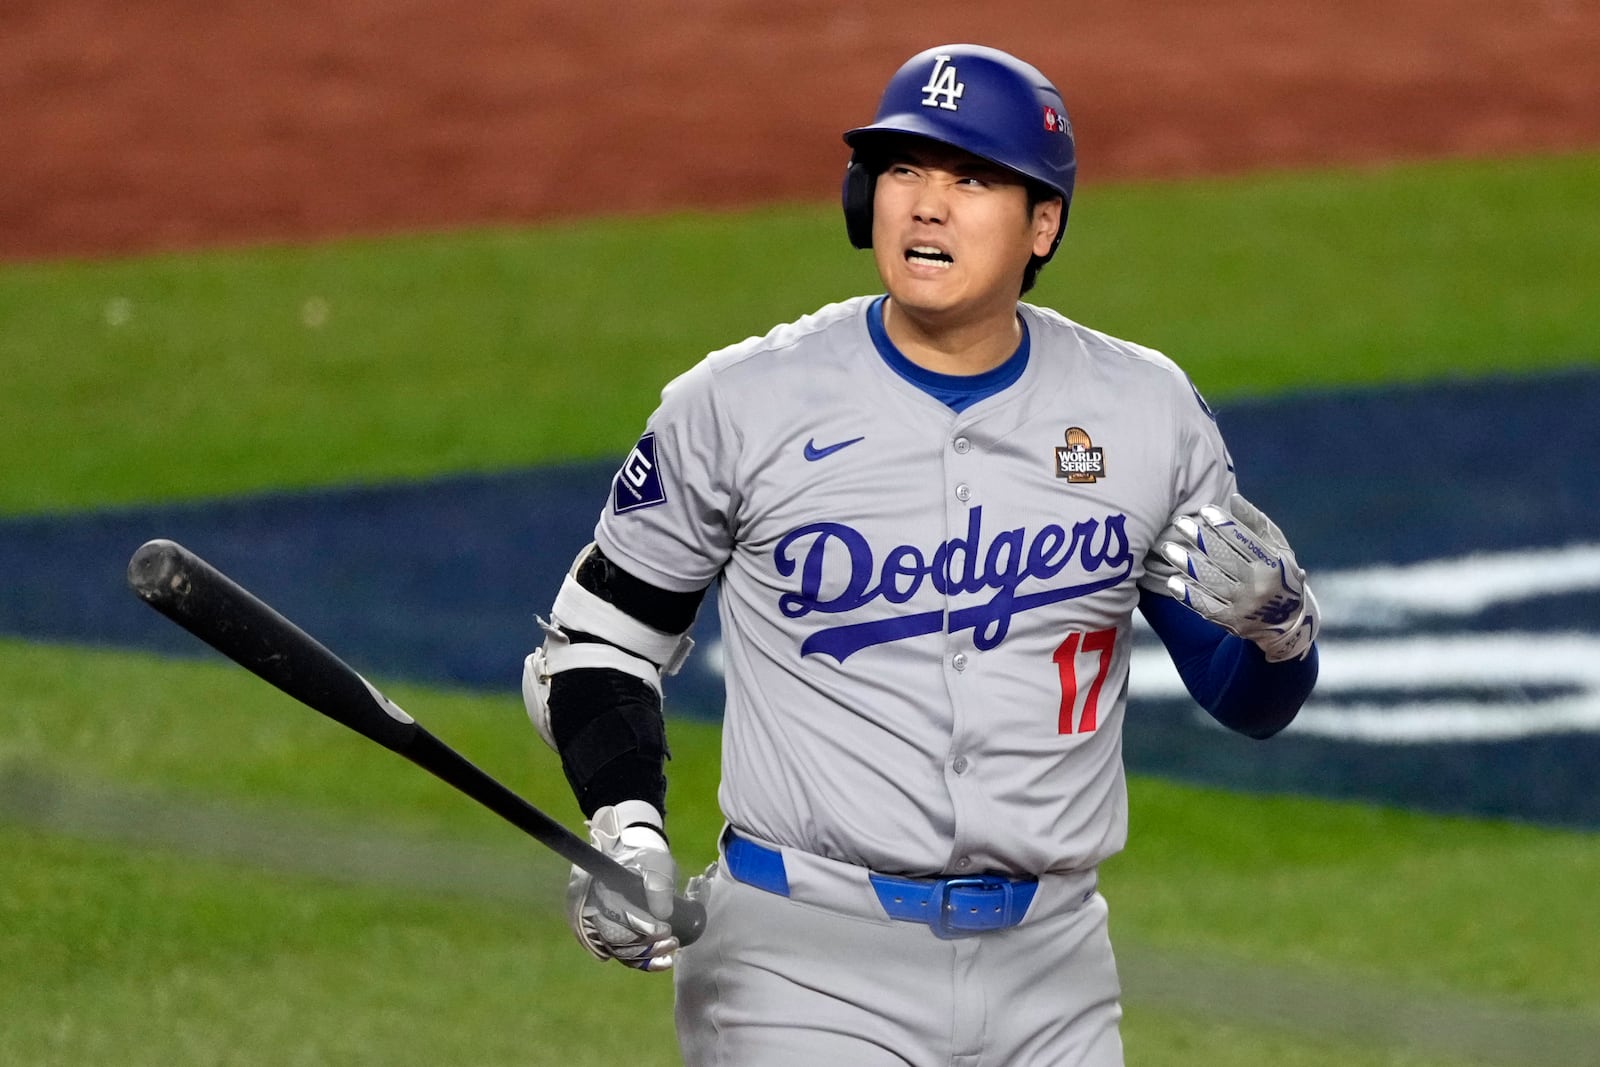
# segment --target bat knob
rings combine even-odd
[[[163,603],[182,598],[190,592],[189,565],[190,552],[175,542],[164,538],[146,542],[133,554],[128,566],[128,582],[133,591],[143,599],[153,603]]]
[[[676,896],[670,922],[673,934],[677,937],[680,946],[686,946],[698,940],[704,932],[707,919],[705,907],[699,900]]]

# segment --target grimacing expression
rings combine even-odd
[[[962,150],[929,141],[907,139],[892,149],[875,185],[873,208],[873,250],[880,276],[892,299],[907,309],[949,317],[965,311],[1008,313],[1019,295],[1023,273],[1032,255],[1048,255],[1060,220],[1061,200],[1050,198],[1030,209],[1024,178]]]

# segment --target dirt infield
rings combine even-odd
[[[885,77],[909,54],[940,41],[975,40],[1021,52],[1061,84],[1078,131],[1083,181],[1444,155],[1512,153],[1600,145],[1595,56],[1600,54],[1600,3],[1589,0],[1346,0],[1338,4],[1222,0],[1198,6],[1169,0],[1018,0],[990,4],[824,0],[638,0],[595,8],[550,0],[341,0],[248,4],[233,0],[6,0],[0,13],[0,259],[77,256],[609,213],[827,198],[845,157],[838,132],[867,118]]]

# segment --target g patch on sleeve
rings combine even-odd
[[[614,479],[612,507],[615,515],[667,502],[656,456],[654,432],[646,432],[632,450]]]

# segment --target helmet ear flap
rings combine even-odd
[[[853,247],[860,249],[872,248],[873,204],[877,175],[870,167],[853,156],[847,167],[842,187],[842,203],[848,237]]]

